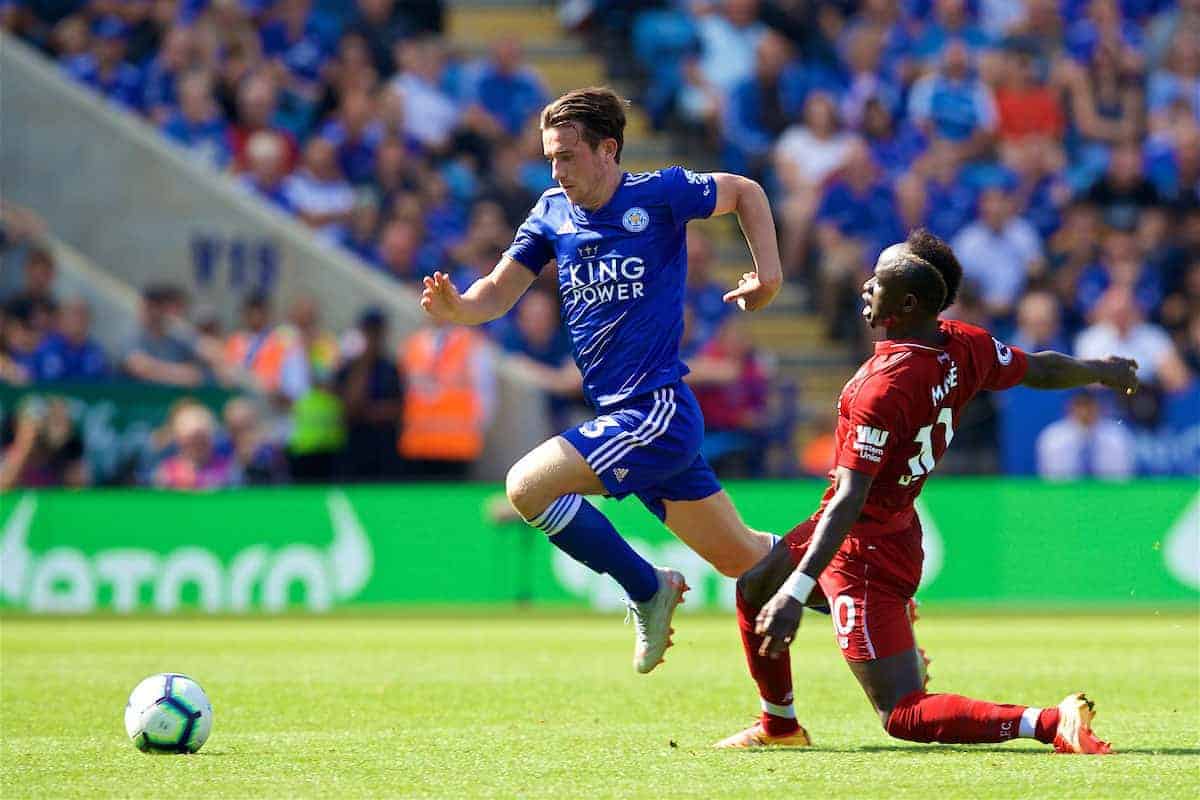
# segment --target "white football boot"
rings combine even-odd
[[[671,621],[675,609],[683,600],[683,594],[689,589],[682,574],[676,570],[656,567],[655,571],[659,582],[659,589],[649,600],[639,603],[628,601],[629,614],[635,620],[636,636],[633,664],[636,671],[643,674],[648,673],[663,661],[665,650],[673,644]]]

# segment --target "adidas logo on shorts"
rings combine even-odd
[[[629,470],[626,468],[618,467],[613,469],[613,473],[618,482],[622,482],[628,474]]]

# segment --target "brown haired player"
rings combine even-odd
[[[688,220],[736,213],[756,265],[724,299],[752,312],[771,303],[782,281],[775,229],[767,197],[756,181],[726,173],[694,173],[676,166],[637,174],[623,171],[619,164],[624,143],[625,101],[606,88],[588,88],[567,93],[546,107],[541,116],[542,143],[558,186],[543,194],[493,271],[460,294],[442,272],[426,278],[420,305],[433,317],[457,324],[479,324],[507,313],[548,263],[554,264],[563,319],[595,418],[544,442],[510,468],[505,486],[514,509],[564,553],[599,573],[610,574],[627,593],[636,623],[635,670],[652,671],[671,642],[671,618],[686,588],[682,574],[672,569],[656,568],[636,553],[585,495],[637,496],[673,533],[725,575],[738,576],[768,553],[775,537],[747,528],[701,455],[704,422],[695,398],[682,379],[688,370],[679,357],[687,260],[685,238]]]
[[[962,270],[949,247],[926,231],[917,231],[907,241],[884,250],[863,290],[865,320],[885,332],[873,355],[844,387],[838,405],[836,469],[816,514],[790,532],[761,562],[738,579],[737,590],[738,620],[751,673],[760,690],[762,713],[759,723],[718,743],[716,747],[806,746],[811,742],[794,715],[789,650],[805,604],[830,605],[836,637],[843,654],[890,735],[909,741],[959,743],[1001,742],[1020,737],[1037,738],[1062,752],[1107,753],[1111,748],[1091,733],[1092,705],[1081,692],[1067,696],[1055,709],[996,704],[951,694],[929,694],[911,626],[910,603],[920,581],[923,557],[921,524],[914,509],[915,499],[953,437],[962,410],[980,390],[1004,390],[1018,384],[1049,390],[1098,383],[1129,394],[1137,389],[1134,361],[1112,357],[1102,361],[1081,361],[1053,352],[1026,353],[1005,345],[980,328],[937,316],[957,292]]]

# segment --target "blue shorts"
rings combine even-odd
[[[576,427],[560,434],[571,443],[598,475],[610,496],[620,499],[634,493],[660,520],[665,520],[664,500],[699,500],[720,491],[721,487],[712,469],[700,453],[704,435],[703,417],[693,392],[681,381],[635,397]]]

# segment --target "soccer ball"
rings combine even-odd
[[[194,753],[202,747],[211,732],[213,713],[211,704],[201,687],[192,679],[184,675],[172,673],[152,675],[140,682],[131,693],[125,711],[125,725],[128,736],[140,751],[152,753]]]

